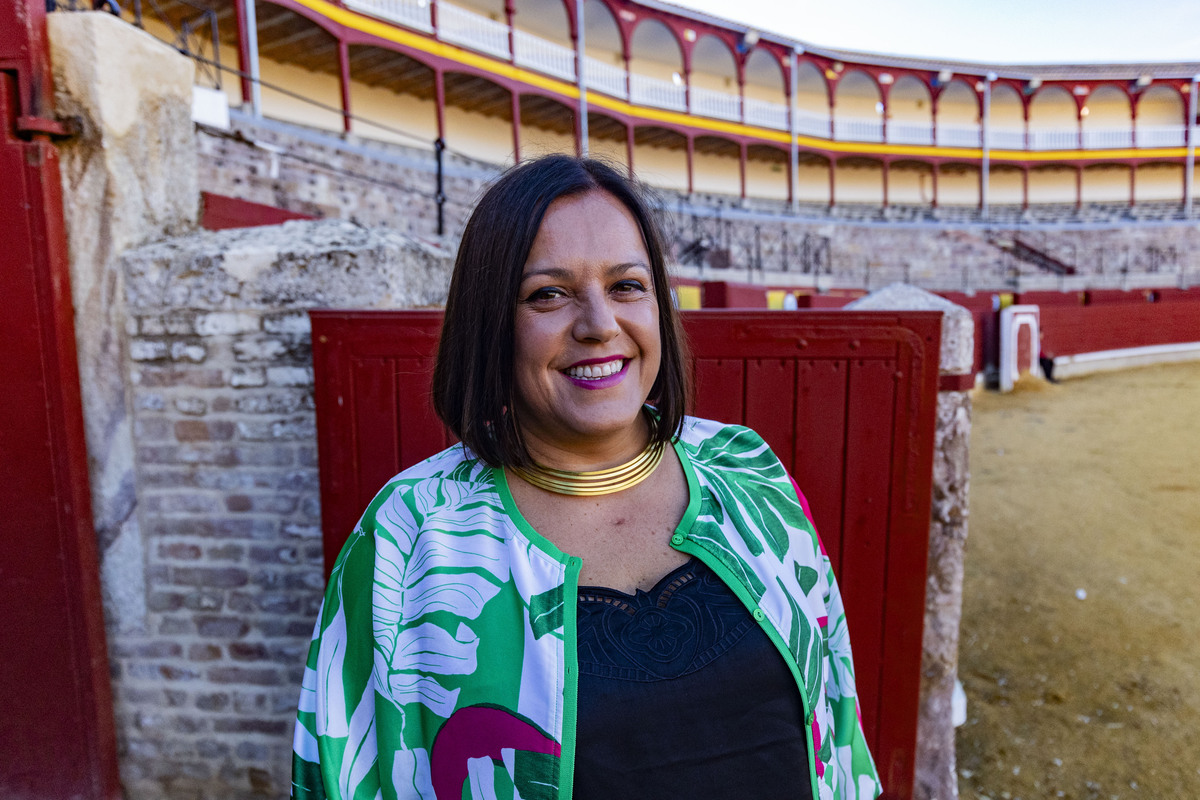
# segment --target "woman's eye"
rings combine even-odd
[[[533,291],[526,299],[530,302],[535,302],[552,300],[564,296],[562,290],[555,287],[543,287]]]
[[[614,288],[616,292],[622,293],[645,292],[645,286],[642,282],[630,279],[619,282]]]

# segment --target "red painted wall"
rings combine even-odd
[[[804,490],[843,589],[852,633],[864,724],[890,800],[912,798],[930,505],[941,315],[935,312],[870,312],[814,311],[790,313],[704,310],[683,313],[697,380],[695,414],[751,426],[761,433]],[[323,526],[327,569],[370,498],[396,472],[451,443],[429,406],[429,383],[441,319],[439,312],[363,312],[313,311],[312,320]]]
[[[318,219],[314,216],[226,196],[202,192],[202,209],[201,224],[204,229],[216,230],[274,225],[290,220],[307,220]]]
[[[1041,311],[1041,326],[1043,334],[1043,348],[1048,355],[1057,356],[1162,344],[1200,342],[1200,301],[1186,301],[1142,303],[1112,303],[1083,306],[1042,306]]]

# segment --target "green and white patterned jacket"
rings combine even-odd
[[[294,741],[293,798],[461,800],[569,800],[572,788],[577,679],[575,609],[580,559],[564,554],[530,527],[514,504],[502,470],[490,468],[455,446],[397,475],[375,496],[333,568],[305,670]],[[831,567],[783,466],[758,435],[744,427],[688,418],[676,447],[688,481],[691,501],[670,543],[679,550],[699,557],[736,592],[781,651],[797,683],[811,730],[809,777],[819,800],[874,798],[882,791],[858,718],[851,652],[843,608]]]

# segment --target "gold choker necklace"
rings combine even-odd
[[[651,475],[661,460],[665,449],[663,443],[651,441],[641,453],[626,463],[603,470],[581,472],[560,470],[543,466],[535,463],[529,467],[512,466],[512,470],[525,481],[537,487],[554,493],[573,496],[599,496],[618,492],[635,486]]]

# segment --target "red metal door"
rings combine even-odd
[[[0,694],[7,702],[0,726],[0,796],[7,798],[115,798],[119,796],[111,699],[88,484],[57,154],[42,134],[58,127],[45,117],[51,93],[44,41],[44,2],[0,1],[0,243],[0,295],[6,306],[0,317],[0,562]]]
[[[913,785],[941,316],[939,312],[772,312],[698,311],[684,313],[697,383],[695,414],[748,425],[762,434],[805,491],[843,589],[852,636],[864,724],[889,798],[911,798]],[[312,312],[323,527],[328,567],[373,494],[397,471],[451,443],[429,403],[430,376],[441,319],[440,312]]]

